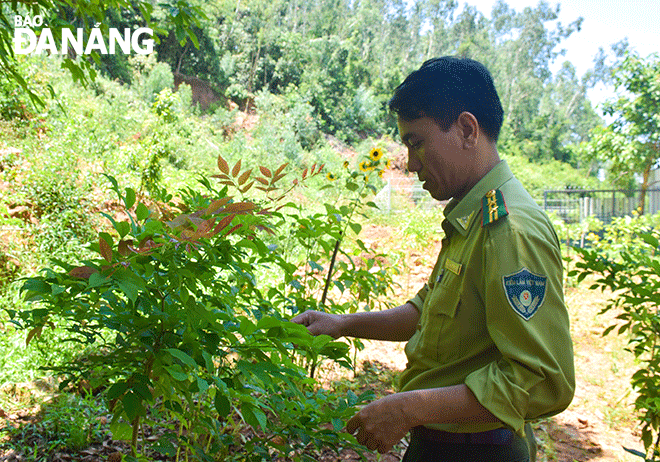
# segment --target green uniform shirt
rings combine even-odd
[[[421,313],[418,329],[405,347],[408,364],[401,377],[401,391],[442,387],[465,383],[483,406],[514,431],[522,434],[525,421],[559,413],[571,403],[575,386],[572,344],[569,329],[569,319],[563,296],[562,274],[563,268],[558,239],[547,216],[513,176],[506,162],[502,161],[490,172],[460,201],[452,200],[445,209],[445,219],[442,224],[446,234],[438,259],[429,281],[411,301]],[[476,432],[501,427],[498,423],[435,425],[429,427],[452,432]]]

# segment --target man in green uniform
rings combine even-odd
[[[388,311],[338,315],[309,310],[292,320],[307,326],[311,333],[408,342],[405,350],[409,361],[402,375],[399,392],[373,402],[361,409],[347,424],[347,430],[372,451],[386,452],[410,431],[411,441],[403,461],[499,461],[518,462],[535,460],[535,444],[528,421],[560,413],[569,405],[575,388],[572,345],[562,287],[562,263],[558,239],[548,219],[498,155],[496,144],[503,118],[502,108],[489,71],[482,65],[469,59],[445,57],[428,61],[398,86],[389,108],[398,115],[399,134],[408,151],[408,170],[417,173],[425,188],[436,200],[450,200],[444,211],[442,249],[429,281],[412,300]]]

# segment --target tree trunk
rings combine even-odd
[[[640,200],[638,206],[638,210],[640,215],[644,215],[645,201],[646,193],[648,188],[651,168],[655,161],[655,159],[648,161],[643,174],[643,178],[640,196]]]

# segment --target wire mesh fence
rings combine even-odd
[[[543,197],[543,207],[546,212],[554,212],[567,223],[580,223],[588,217],[594,217],[605,223],[610,223],[614,217],[629,215],[640,207],[642,190],[637,189],[633,190],[602,190],[564,189],[562,190],[545,190]],[[654,214],[660,211],[660,189],[648,189],[645,194],[643,210],[648,214]]]
[[[413,208],[417,208],[428,209],[438,207],[442,207],[445,203],[433,199],[427,191],[422,188],[423,183],[413,178],[388,178],[386,184],[376,196],[374,201],[382,212],[387,213],[398,213],[408,211]]]

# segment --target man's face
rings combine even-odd
[[[464,144],[462,131],[456,122],[447,131],[443,131],[439,125],[432,119],[427,117],[422,117],[412,121],[398,120],[399,133],[402,141],[408,150],[408,170],[417,173],[419,180],[423,182],[423,186],[436,200],[445,200],[455,197],[460,199],[469,191],[471,172],[470,163],[470,153],[463,148]]]

